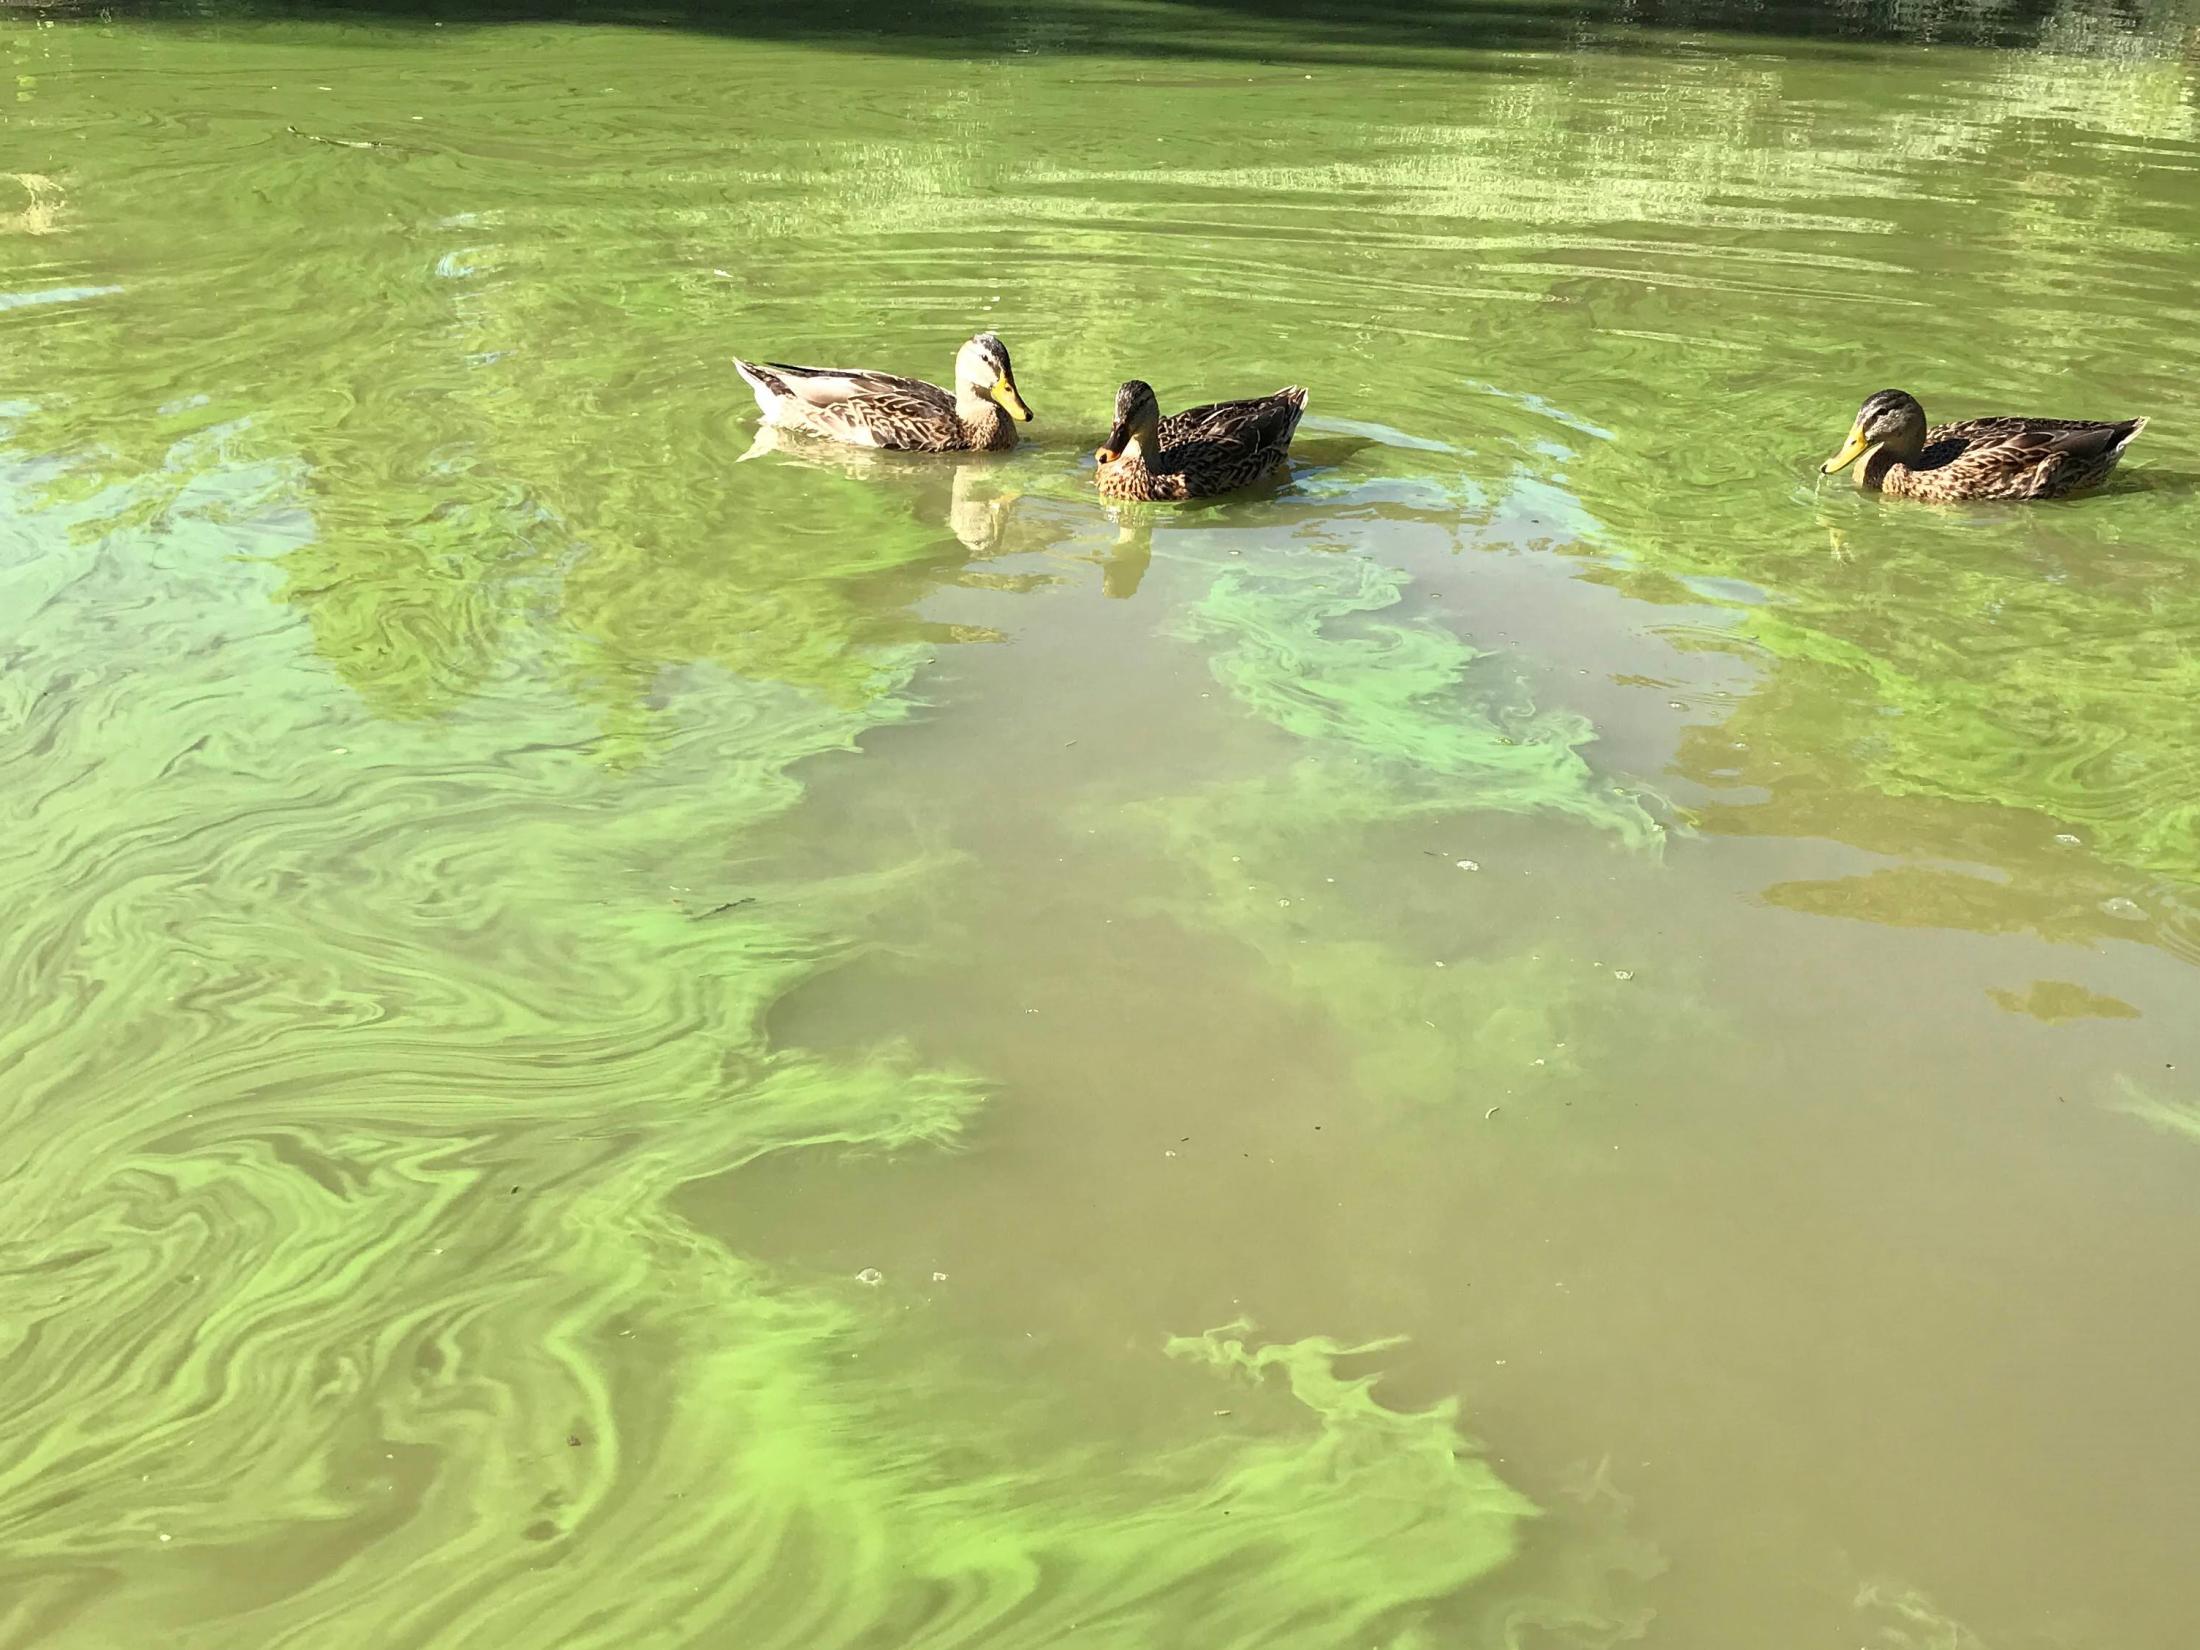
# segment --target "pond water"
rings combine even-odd
[[[0,1647],[656,1648],[1857,1650],[2184,1650],[2200,1612],[2200,1295],[2200,283],[2200,39],[2187,12],[1851,6],[1809,13],[1114,5],[775,10],[618,23],[185,8],[0,21],[0,1348]],[[2067,505],[1951,510],[1878,501],[1816,475],[1865,393],[1898,383],[1935,412],[2153,417],[2111,489]],[[1037,420],[1014,453],[966,462],[766,447],[730,354],[940,374],[979,327],[1004,335]],[[1103,507],[1089,457],[1125,376],[1175,405],[1303,383],[1313,396],[1288,483],[1191,510]]]

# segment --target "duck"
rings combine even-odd
[[[1030,422],[1034,416],[1018,390],[1008,348],[996,333],[981,332],[959,347],[955,360],[952,391],[922,380],[862,369],[831,369],[733,359],[737,371],[753,390],[764,424],[864,447],[929,452],[1006,450],[1016,444],[1015,422]]]
[[[1272,475],[1286,463],[1290,442],[1308,402],[1307,390],[1294,385],[1257,398],[1202,405],[1162,418],[1154,389],[1142,380],[1123,382],[1116,397],[1113,427],[1105,445],[1096,451],[1098,490],[1107,498],[1143,501],[1176,501],[1214,496],[1242,488]]]
[[[1907,392],[1889,389],[1864,400],[1842,448],[1820,468],[1830,476],[1855,463],[1855,486],[1897,497],[1937,502],[2060,498],[2103,481],[2149,421],[2142,417],[2108,423],[2012,416],[1982,418],[1928,428],[1921,402]]]

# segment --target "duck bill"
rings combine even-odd
[[[989,393],[992,399],[1016,420],[1024,422],[1031,422],[1034,415],[1023,400],[1012,380],[1003,375],[992,387]]]
[[[1827,475],[1837,474],[1851,464],[1866,451],[1867,443],[1860,426],[1853,426],[1842,448],[1821,466],[1821,473]]]
[[[1111,430],[1104,444],[1095,454],[1096,461],[1103,465],[1116,463],[1130,454],[1136,443],[1131,424],[1119,421]]]

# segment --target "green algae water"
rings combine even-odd
[[[1344,18],[1211,4],[760,9],[609,18],[344,6],[0,15],[0,1650],[508,1650],[1589,1650],[2185,1650],[2200,1614],[2196,1252],[2200,1217],[2200,23],[2176,7],[1396,8]],[[1864,394],[1896,384],[1944,419],[2003,411],[2154,420],[2101,496],[2028,509],[1888,505],[1816,476]],[[927,461],[761,441],[730,354],[939,374],[981,326],[1006,336],[1037,419],[1013,454]],[[1088,475],[1117,381],[1139,375],[1172,407],[1301,382],[1313,395],[1287,483],[1193,510],[1103,508]]]

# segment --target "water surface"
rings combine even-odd
[[[2172,10],[1388,11],[1355,21],[1214,6],[723,13],[614,23],[237,9],[8,18],[0,30],[0,841],[0,1162],[0,1647],[212,1647],[1553,1647],[2183,1650],[2195,1615],[2200,1099],[2200,423],[2200,80],[2191,19]],[[1888,506],[1816,477],[1864,393],[1899,382],[1948,418],[2009,409],[2155,420],[2104,495],[2021,511]],[[732,352],[936,373],[981,325],[1007,336],[1038,421],[1014,454],[962,463],[753,445]],[[1117,380],[1139,374],[1171,405],[1303,382],[1314,398],[1287,484],[1185,512],[1104,509],[1085,472]]]

